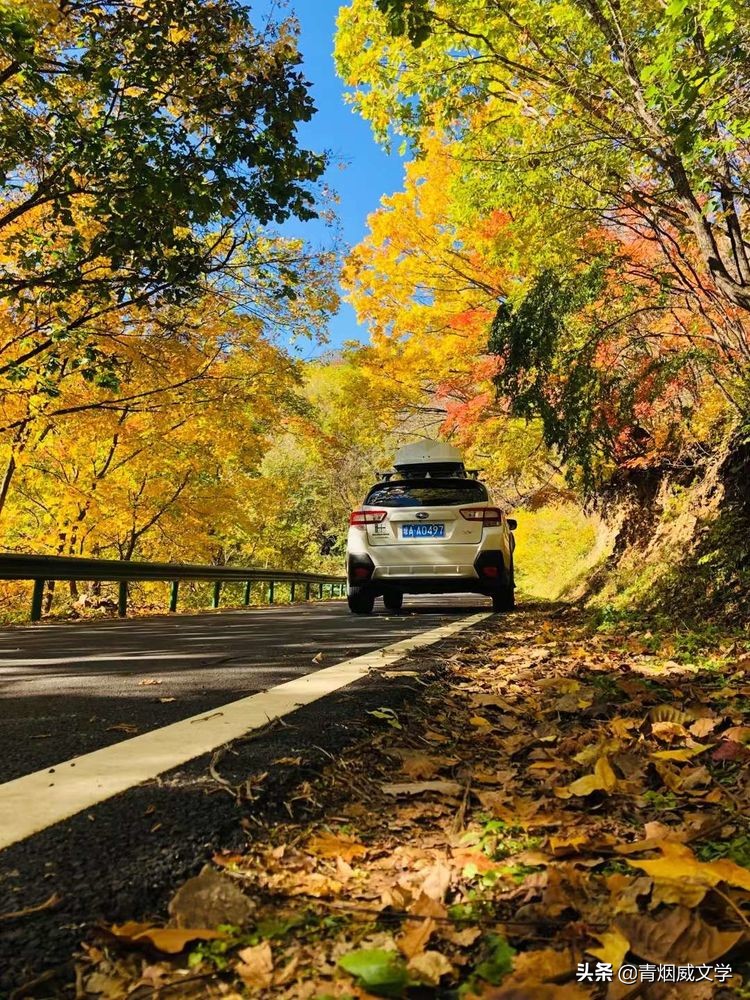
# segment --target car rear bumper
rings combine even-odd
[[[469,552],[448,552],[449,549],[466,549],[466,546],[445,546],[445,553],[437,563],[434,558],[420,562],[414,561],[415,551],[405,553],[403,549],[387,551],[388,560],[381,558],[381,552],[348,554],[348,584],[381,594],[389,590],[418,594],[471,592],[485,594],[494,594],[511,583],[511,575],[500,550],[477,551],[473,545]],[[449,561],[450,554],[462,557],[463,561]]]
[[[499,592],[502,588],[496,583],[488,584],[476,577],[443,578],[433,577],[419,578],[415,577],[403,578],[390,577],[386,578],[381,577],[365,585],[362,589],[369,590],[376,596],[380,596],[388,591],[406,594],[447,594],[472,593],[490,596]]]

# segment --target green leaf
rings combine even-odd
[[[361,949],[343,956],[339,961],[339,966],[356,978],[364,987],[377,996],[390,997],[400,997],[409,983],[409,976],[405,965],[398,953],[381,949]]]
[[[503,936],[491,934],[486,937],[486,958],[474,968],[475,974],[479,977],[494,985],[498,985],[511,970],[515,951]]]

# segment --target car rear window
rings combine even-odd
[[[394,482],[379,484],[370,490],[365,501],[366,505],[386,507],[416,507],[462,505],[488,501],[488,495],[485,485],[473,480],[455,479],[446,481]]]

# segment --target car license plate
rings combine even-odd
[[[402,538],[439,538],[445,536],[445,527],[444,523],[406,523],[402,525]]]

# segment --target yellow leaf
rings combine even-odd
[[[591,935],[601,943],[599,948],[588,948],[587,951],[606,963],[611,964],[615,970],[619,969],[630,947],[630,942],[618,928],[612,928],[607,931]]]
[[[631,717],[616,717],[609,721],[609,726],[614,736],[623,739],[627,738],[631,730],[639,724],[639,720]]]
[[[588,836],[577,834],[559,837],[551,834],[548,841],[548,846],[551,852],[557,856],[561,856],[578,853],[577,849],[588,842]]]
[[[681,748],[676,750],[666,750],[653,752],[650,756],[656,759],[678,761],[684,762],[712,748],[713,744],[708,745],[700,744],[695,744],[694,746]]]
[[[659,878],[653,882],[653,887],[650,902],[650,909],[654,909],[661,904],[670,905],[680,905],[693,909],[703,900],[709,887],[705,885],[686,879],[674,880]]]
[[[678,882],[682,880],[690,880],[695,884],[710,887],[722,882],[750,891],[750,871],[726,858],[708,862],[701,862],[686,845],[668,841],[664,841],[659,847],[663,857],[654,860],[638,861],[627,860],[628,864],[644,871],[657,881]]]
[[[662,722],[654,722],[652,725],[652,734],[655,738],[666,742],[670,742],[676,738],[685,738],[689,735],[684,726],[679,723],[666,721]]]
[[[598,760],[593,774],[583,776],[564,788],[555,788],[555,793],[558,797],[565,798],[572,796],[585,796],[597,791],[604,791],[608,793],[614,790],[617,784],[617,778],[607,758],[603,757]]]
[[[469,721],[471,725],[477,728],[492,728],[492,723],[484,717],[477,715],[470,718]]]

